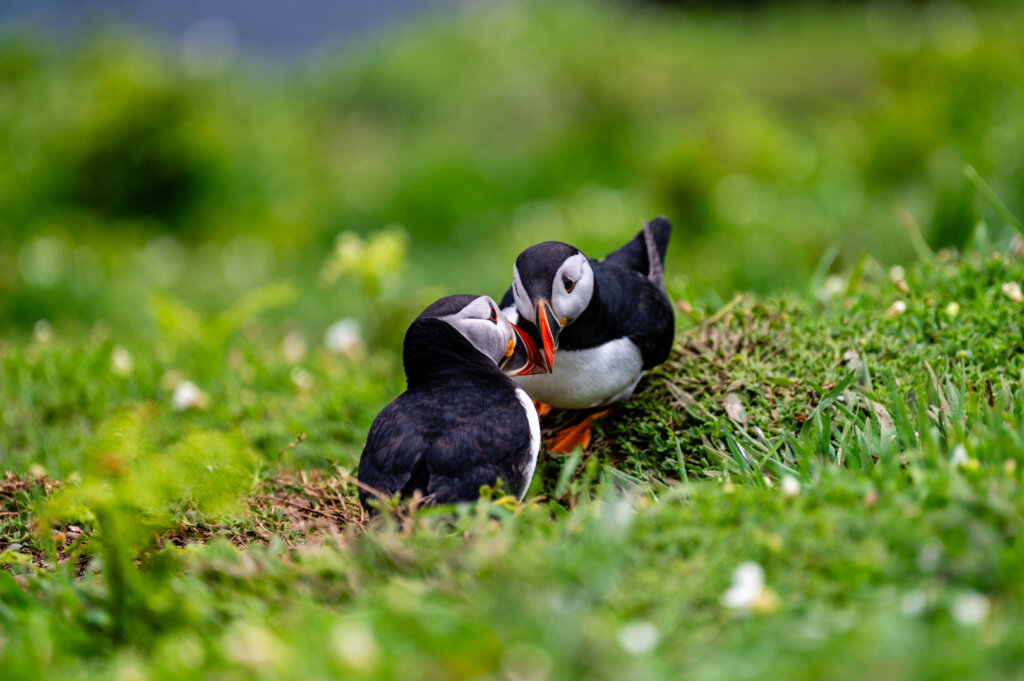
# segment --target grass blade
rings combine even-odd
[[[992,188],[980,175],[972,165],[966,165],[964,171],[966,176],[973,183],[977,189],[993,206],[1002,218],[1016,229],[1024,237],[1024,225],[1017,219],[1006,205]]]

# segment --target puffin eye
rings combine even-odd
[[[562,277],[562,282],[566,292],[571,293],[576,283],[576,282],[564,275]]]
[[[492,323],[497,324],[497,314],[496,310],[492,307],[490,309],[490,315],[488,319],[492,322]]]

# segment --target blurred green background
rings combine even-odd
[[[837,3],[448,2],[338,47],[275,56],[232,41],[216,21],[189,40],[119,21],[62,33],[0,23],[0,473],[12,470],[0,508],[0,678],[267,678],[677,678],[681,668],[699,678],[1001,678],[1020,673],[1021,643],[1021,431],[1019,300],[1022,244],[964,171],[973,166],[1014,213],[1024,216],[1024,2],[899,2]],[[661,213],[676,224],[666,268],[670,293],[696,308],[679,325],[705,320],[738,290],[759,292],[704,336],[715,351],[684,354],[651,382],[682,393],[648,392],[599,428],[616,451],[541,461],[533,486],[548,498],[512,511],[485,503],[449,522],[423,512],[413,525],[338,536],[291,524],[267,482],[290,494],[331,476],[329,504],[343,502],[372,419],[404,386],[398,350],[408,321],[434,297],[455,292],[503,293],[517,252],[541,239],[564,239],[599,257]],[[741,560],[764,566],[762,612],[738,613],[720,601]],[[795,494],[762,476],[784,442],[800,477]],[[936,257],[893,278],[883,269],[941,249],[963,249],[967,257]],[[758,466],[732,438],[741,428]],[[63,484],[43,499],[44,473]],[[984,256],[1010,242],[1015,255]]]
[[[907,224],[916,224],[932,249],[960,246],[987,209],[963,174],[965,163],[976,167],[1013,211],[1024,214],[1024,8],[1021,3],[772,5],[749,11],[602,2],[469,2],[453,12],[422,16],[338,51],[325,50],[284,61],[209,45],[199,51],[125,26],[99,26],[64,41],[33,31],[7,29],[0,39],[0,336],[17,339],[38,327],[64,335],[100,327],[129,343],[155,339],[154,295],[210,315],[266,284],[289,281],[294,299],[268,314],[274,334],[297,328],[317,340],[338,317],[362,317],[371,346],[395,348],[412,313],[437,295],[455,292],[503,293],[517,252],[543,238],[567,240],[598,257],[630,236],[645,218],[662,213],[676,224],[668,264],[671,291],[697,304],[715,305],[738,289],[765,291],[802,287],[816,268],[846,268],[866,252],[884,264],[903,262],[916,253]],[[347,231],[369,241],[346,237],[347,255],[331,256],[337,236]]]

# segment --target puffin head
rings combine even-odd
[[[494,300],[487,296],[453,295],[439,299],[426,308],[412,324],[406,336],[406,366],[410,366],[410,345],[427,345],[436,351],[436,361],[444,361],[443,354],[452,350],[444,345],[451,345],[452,329],[477,352],[510,376],[544,373],[545,369],[537,347],[528,335],[511,322],[502,314]],[[464,346],[464,341],[456,344]]]
[[[537,327],[541,339],[545,370],[551,371],[561,329],[575,321],[588,307],[594,295],[595,287],[594,273],[587,257],[575,247],[561,242],[547,241],[529,247],[519,255],[513,269],[513,294],[518,314],[532,323]]]

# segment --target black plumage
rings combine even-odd
[[[594,286],[590,302],[578,317],[556,331],[558,352],[590,349],[620,338],[628,338],[640,349],[643,371],[648,370],[667,360],[674,338],[674,314],[671,302],[664,288],[663,263],[671,232],[671,223],[666,217],[660,216],[651,221],[630,241],[601,260],[587,258],[593,272]],[[550,289],[559,284],[552,279],[562,262],[580,250],[560,242],[545,242],[526,249],[515,262],[520,278],[533,295],[551,296]],[[521,309],[516,324],[540,346],[542,342],[538,325],[523,317]],[[501,307],[505,309],[516,304],[511,286],[502,298]]]
[[[605,257],[601,262],[605,265],[614,265],[624,267],[646,275],[656,287],[664,289],[663,264],[671,234],[671,222],[663,216],[657,216],[636,234],[634,238],[618,249]]]
[[[428,503],[451,503],[475,500],[482,485],[495,485],[500,478],[508,490],[522,497],[530,483],[539,445],[539,434],[532,432],[529,412],[534,406],[516,395],[517,385],[499,369],[494,359],[483,353],[445,317],[458,312],[479,298],[472,296],[449,296],[428,307],[409,327],[404,340],[403,359],[408,384],[407,390],[382,410],[372,425],[359,463],[358,478],[361,484],[385,495],[408,497],[419,491]],[[365,507],[374,495],[361,488],[360,499]]]

